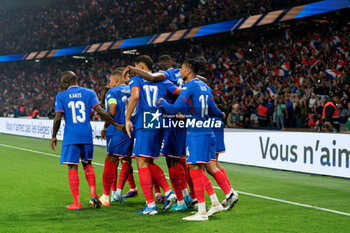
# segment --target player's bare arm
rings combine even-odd
[[[55,150],[56,145],[57,147],[57,140],[56,136],[58,131],[60,127],[62,117],[63,113],[64,112],[57,112],[55,116],[55,118],[53,124],[53,130],[51,142],[50,145],[51,143],[51,148],[54,152]]]
[[[108,91],[110,89],[116,86],[115,84],[109,83],[104,87],[104,88],[101,93],[100,101],[101,105],[103,104],[106,94]]]
[[[126,114],[125,121],[125,125],[126,131],[129,137],[131,138],[131,131],[133,131],[133,125],[130,119],[133,112],[138,102],[140,94],[140,90],[139,87],[133,87],[131,91],[131,96],[129,102],[129,103]]]
[[[95,108],[95,109],[100,116],[106,121],[113,125],[116,128],[121,131],[125,133],[125,126],[121,124],[119,124],[113,120],[113,119],[108,112],[107,112],[99,105],[98,104]]]
[[[127,70],[127,72],[126,73],[130,71],[138,75],[144,79],[148,81],[155,82],[161,81],[166,79],[164,78],[166,78],[164,74],[160,72],[154,73],[149,72],[144,70],[139,69],[132,66],[129,66],[123,71]]]
[[[109,113],[112,118],[115,116],[117,105],[115,103],[111,103],[110,105],[109,103]],[[101,132],[101,137],[104,139],[106,139],[107,128],[110,124],[109,122],[105,121],[104,127]]]

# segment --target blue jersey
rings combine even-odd
[[[128,102],[131,94],[130,93],[130,87],[127,85],[119,85],[113,88],[112,88],[106,93],[105,104],[107,112],[109,112],[109,105],[112,104],[116,104],[117,106],[116,112],[114,116],[114,120],[118,123],[121,124],[125,124],[125,116],[128,105]],[[112,125],[109,125],[107,129],[107,135],[111,136],[120,134],[125,135],[124,133],[117,129]],[[131,121],[135,120],[132,116]],[[133,116],[135,115],[133,112]]]
[[[56,97],[55,112],[64,112],[65,124],[64,134],[63,145],[78,144],[89,144],[93,142],[92,135],[92,130],[89,119],[90,117],[91,109],[100,104],[95,93],[95,92],[89,89],[76,86],[72,86],[65,91],[58,94]]]
[[[189,118],[190,122],[203,122],[209,119],[209,116],[215,116],[222,117],[223,113],[216,107],[213,97],[211,89],[203,82],[198,79],[193,79],[184,85],[179,96],[174,104],[169,104],[164,100],[161,101],[162,106],[167,111],[173,114],[180,112],[184,113],[192,117]],[[201,131],[205,131],[207,133],[212,133],[211,129],[201,124],[188,124],[187,131],[197,130]]]
[[[171,68],[165,71],[159,71],[164,74],[166,78],[166,80],[168,80],[176,85],[176,86],[181,87],[183,83],[183,81],[181,77],[180,70],[178,69]],[[165,99],[170,103],[174,103],[176,100],[177,96],[171,95],[173,94],[168,94]]]
[[[138,129],[144,128],[143,119],[147,114],[159,112],[161,114],[163,109],[157,104],[158,98],[165,98],[168,93],[175,93],[177,88],[175,85],[168,80],[164,80],[156,83],[150,82],[143,79],[139,76],[135,76],[129,81],[130,89],[137,86],[140,90],[140,94],[138,103],[137,108],[137,112],[135,122],[135,128]]]
[[[170,81],[176,85],[179,86],[183,82],[181,77],[180,70],[180,69],[171,68],[165,71],[159,71],[162,73],[166,76],[166,79]]]

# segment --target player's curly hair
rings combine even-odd
[[[153,61],[151,57],[147,55],[142,55],[138,57],[135,62],[136,64],[139,63],[144,63],[150,71],[151,70],[153,69]]]
[[[202,59],[198,58],[188,58],[184,61],[184,65],[185,64],[191,69],[193,73],[198,74],[204,67],[204,61],[203,63]]]

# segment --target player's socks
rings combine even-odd
[[[110,161],[106,159],[105,158],[105,162],[103,176],[103,194],[107,196],[111,195],[110,194],[111,186],[114,178],[116,174],[115,172],[117,164]]]
[[[200,170],[204,173],[202,173],[204,185],[205,189],[209,196],[213,195],[214,193],[215,195],[215,192],[213,188],[209,178],[204,172],[205,171]]]
[[[232,191],[232,188],[230,184],[229,183],[228,184],[225,176],[219,169],[217,172],[213,174],[213,176],[219,186],[224,192],[226,196],[226,198],[228,198]]]
[[[151,204],[154,203],[153,190],[152,184],[152,180],[151,173],[149,167],[144,167],[146,168],[139,168],[139,176],[140,184],[141,188],[146,200],[147,204]]]
[[[68,174],[69,184],[73,197],[74,201],[72,205],[74,204],[78,205],[78,204],[82,205],[80,204],[79,191],[79,179],[78,170],[72,169],[68,171]]]
[[[228,177],[224,168],[220,169],[220,170],[223,174],[224,175],[226,180],[228,184],[232,187],[232,186],[229,179],[228,178]]]
[[[88,165],[84,167],[85,175],[87,181],[90,188],[90,192],[91,198],[93,198],[97,196],[96,191],[96,184],[95,173],[94,169],[92,165]]]
[[[112,182],[111,187],[111,191],[114,192],[116,191],[117,187],[116,183],[117,185],[117,175],[118,177],[117,172],[115,172],[115,175]]]
[[[184,199],[182,191],[182,187],[181,174],[178,166],[174,167],[169,168],[169,174],[171,183],[177,198],[178,202],[181,201],[182,201],[183,203]]]
[[[156,182],[163,190],[166,196],[170,193],[171,190],[169,185],[167,181],[166,180],[164,173],[160,167],[158,165],[154,164],[149,164],[149,169],[152,175],[152,177]]]
[[[160,194],[161,194],[161,191],[159,185],[158,186],[156,182],[153,178],[153,185],[155,193],[155,195]]]
[[[130,166],[130,171],[129,175],[127,179],[127,181],[130,187],[130,190],[134,191],[134,190],[136,191],[137,190],[134,177],[133,172],[132,166]]]
[[[122,168],[119,175],[118,188],[118,189],[123,190],[126,180],[128,179],[131,168],[131,164],[128,162],[123,162],[122,164]]]
[[[185,174],[186,181],[189,187],[190,191],[191,198],[194,199],[196,198],[194,190],[192,181],[188,166],[186,160],[186,158],[181,158],[179,161],[179,165],[180,163],[183,167]]]
[[[204,193],[205,187],[202,170],[190,169],[190,173],[193,183],[194,191],[197,198],[198,206],[198,212],[206,212],[205,205],[205,198]]]
[[[177,169],[178,167],[181,183],[182,190],[183,189],[187,189],[187,184],[185,171],[182,164],[178,163],[177,165]],[[186,196],[185,194],[184,196]]]

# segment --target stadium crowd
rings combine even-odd
[[[244,1],[232,0],[227,1],[207,0],[173,0],[161,1],[157,0],[129,1],[103,0],[75,0],[71,1],[63,0],[39,7],[7,9],[2,7],[0,10],[2,34],[0,32],[1,54],[10,54],[74,46],[124,39],[167,31],[174,31],[180,29],[247,16],[303,3],[310,2],[310,0],[285,1],[277,0]]]
[[[206,68],[203,74],[207,78],[215,96],[216,103],[225,112],[227,117],[225,122],[228,127],[254,127],[258,126],[280,128],[290,127],[295,128],[313,128],[321,125],[321,119],[322,109],[327,99],[335,95],[340,96],[338,106],[340,113],[341,130],[345,130],[350,108],[350,91],[349,54],[350,36],[346,27],[333,27],[323,25],[312,30],[308,28],[288,30],[283,33],[279,31],[264,33],[260,41],[235,42],[229,37],[222,38],[214,38],[204,43],[188,43],[180,47],[159,47],[156,54],[150,51],[145,53],[152,55],[155,60],[158,55],[166,51],[179,63],[186,57],[195,55],[201,57],[206,64]],[[32,113],[37,107],[41,116],[53,116],[54,100],[56,93],[60,89],[59,78],[62,72],[68,69],[75,71],[81,79],[80,85],[92,88],[99,94],[108,81],[108,74],[118,66],[125,66],[134,60],[133,56],[121,55],[113,59],[99,59],[91,60],[87,63],[83,62],[73,63],[58,59],[45,65],[38,63],[22,63],[2,64],[5,68],[1,69],[0,80],[0,115],[7,116],[27,115],[19,109]],[[267,107],[267,111],[258,111],[262,106]],[[219,39],[222,43],[214,43]]]

